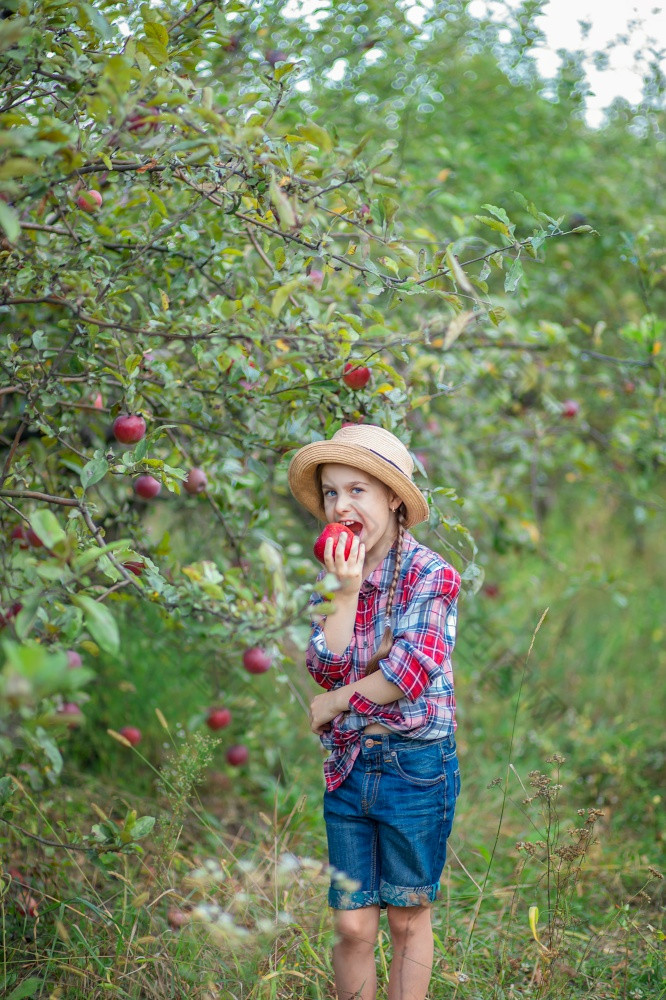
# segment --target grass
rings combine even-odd
[[[100,681],[86,709],[88,727],[73,735],[61,786],[37,792],[18,786],[2,835],[3,875],[0,928],[5,959],[0,994],[9,997],[229,998],[233,1000],[301,1000],[333,997],[321,796],[320,759],[298,700],[286,684],[271,691],[196,674],[196,651],[178,651],[149,618],[125,626],[137,664],[100,663]],[[528,997],[540,1000],[622,1000],[664,997],[664,884],[658,870],[663,851],[663,780],[662,701],[664,662],[661,640],[664,543],[655,525],[641,551],[617,524],[617,512],[594,507],[554,519],[548,555],[503,555],[492,568],[501,594],[462,602],[456,666],[463,789],[438,904],[435,909],[436,956],[430,996],[476,1000]],[[104,815],[122,826],[130,812],[157,817],[155,829],[125,853],[85,840]],[[219,740],[201,735],[202,708],[222,692],[233,707],[235,728]],[[135,752],[107,737],[105,728],[136,721],[126,713],[135,711],[146,738]],[[249,769],[237,773],[223,763],[224,747],[242,736],[252,750]],[[376,947],[380,969],[391,962],[385,924]],[[287,665],[292,689],[309,690],[296,663]],[[36,900],[38,917],[26,915],[27,895]],[[149,652],[160,664],[159,676],[146,664]],[[185,926],[173,928],[175,910],[185,915]],[[167,731],[156,721],[156,707],[166,715]],[[200,679],[183,687],[183,676]]]

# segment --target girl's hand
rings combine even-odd
[[[341,532],[333,556],[333,548],[336,540],[332,538],[327,539],[324,552],[324,564],[328,572],[335,575],[340,585],[339,593],[346,595],[358,594],[363,581],[363,570],[365,559],[365,545],[359,541],[358,536],[354,536],[349,557],[345,560],[344,553],[347,532]]]
[[[313,732],[320,735],[328,728],[331,721],[343,710],[339,703],[339,693],[335,689],[315,696],[312,700],[309,711],[309,717],[310,727]]]

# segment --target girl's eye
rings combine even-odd
[[[336,491],[332,490],[325,490],[324,493],[324,498],[328,498],[334,495]]]

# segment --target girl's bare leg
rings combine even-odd
[[[434,950],[430,906],[398,907],[389,905],[387,911],[393,949],[393,956],[390,972],[388,994],[388,1000],[425,1000],[431,976]]]
[[[379,906],[372,906],[354,910],[336,910],[335,926],[337,939],[333,949],[333,963],[338,1000],[375,1000],[377,983],[374,951],[379,927]]]

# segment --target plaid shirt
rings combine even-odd
[[[321,737],[322,744],[330,753],[324,764],[326,787],[330,792],[342,783],[351,770],[360,750],[360,735],[365,726],[377,722],[409,738],[431,740],[453,734],[456,728],[455,707],[451,654],[455,643],[460,575],[453,567],[430,549],[418,543],[409,532],[404,532],[403,559],[391,617],[394,640],[392,651],[378,664],[385,677],[403,691],[405,696],[387,705],[378,705],[356,692],[350,699],[350,710],[335,717],[330,727]],[[396,552],[395,545],[382,562],[363,583],[360,589],[354,633],[347,649],[342,654],[335,654],[327,648],[322,621],[314,622],[306,657],[307,668],[319,685],[329,690],[360,680],[384,632],[387,598],[395,564]],[[316,592],[311,599],[312,609],[324,599]]]

